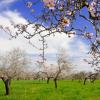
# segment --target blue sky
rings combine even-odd
[[[65,48],[68,53],[68,54],[73,61],[75,66],[76,65],[77,65],[79,70],[84,69],[82,70],[87,70],[91,69],[83,60],[85,56],[86,58],[86,54],[88,51],[88,47],[89,49],[88,43],[85,39],[81,38],[78,38],[73,36],[70,38],[69,38],[65,35],[61,35],[59,34],[54,37],[52,37],[52,36],[47,39],[48,47],[47,51],[46,49],[46,55],[49,62],[50,60],[50,63],[54,63],[54,60],[56,60],[56,57],[54,56],[59,48]],[[23,22],[21,23],[25,23],[27,22],[26,18],[27,19],[33,20],[34,17],[32,17],[38,13],[39,14],[42,8],[41,4],[39,4],[36,6],[34,6],[35,12],[33,15],[30,10],[30,9],[26,8],[24,3],[23,0],[0,0],[0,13],[1,11],[0,18],[0,25],[12,27],[11,26],[10,20],[12,20],[17,23]],[[4,31],[0,30],[0,50],[1,52],[6,51],[8,51],[12,49],[13,48],[18,47],[22,49],[25,49],[29,54],[37,56],[41,52],[29,45],[27,40],[26,40],[22,37],[20,37],[16,39],[9,40],[9,36]],[[93,30],[91,26],[88,22],[86,22],[82,19],[78,18],[77,23],[74,25],[77,27],[81,26],[82,28],[83,26],[83,24],[89,26],[89,27],[88,31],[93,32]],[[41,44],[36,42],[38,41],[38,36],[31,41],[35,44],[41,47]],[[85,7],[82,11],[87,17],[88,15]],[[34,61],[36,61],[36,60],[33,56]]]

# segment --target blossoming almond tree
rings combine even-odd
[[[23,50],[18,49],[14,49],[11,51],[6,53],[5,55],[1,55],[0,58],[0,80],[1,78],[4,83],[6,92],[6,95],[9,95],[10,93],[10,87],[12,79],[19,75],[23,70],[26,66],[27,68],[31,62],[28,58]]]
[[[42,75],[40,76],[44,75],[47,80],[47,85],[49,83],[50,79],[53,79],[55,87],[56,89],[58,86],[57,81],[62,78],[64,78],[64,75],[66,77],[69,73],[70,75],[70,73],[72,69],[72,63],[69,61],[68,56],[65,49],[61,48],[60,48],[57,53],[57,57],[56,61],[57,59],[56,64],[50,64],[47,62],[42,63],[38,62],[38,66],[42,68],[41,69],[38,73]]]

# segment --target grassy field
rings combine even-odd
[[[5,96],[4,93],[5,93],[4,86],[1,80],[0,83],[0,100],[100,100],[100,81],[96,81],[95,84],[89,83],[87,83],[84,87],[83,83],[79,83],[78,81],[71,82],[73,81],[59,81],[58,84],[58,89],[55,89],[54,86],[53,82],[51,80],[50,84],[46,84],[46,81],[35,81],[22,80],[18,81],[12,81],[11,88],[11,92],[10,96]]]

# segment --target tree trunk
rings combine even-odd
[[[47,80],[47,84],[49,84],[50,78],[48,76]]]
[[[57,79],[54,79],[55,88],[57,88]]]
[[[10,93],[10,89],[11,79],[7,78],[9,79],[2,78],[3,81],[5,85],[5,91],[6,91],[5,95],[9,95]]]
[[[95,83],[94,82],[96,79],[97,78],[93,78],[91,81],[91,83]]]
[[[84,85],[85,85],[87,78],[85,78],[84,81]]]
[[[75,79],[72,79],[72,83],[74,80]]]
[[[8,82],[5,82],[5,83],[6,95],[9,95],[10,93],[10,86]]]

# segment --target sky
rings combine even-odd
[[[48,46],[48,47],[45,51],[46,56],[48,61],[51,63],[55,63],[56,59],[56,55],[59,48],[63,48],[66,49],[67,52],[69,57],[72,61],[75,68],[77,68],[74,70],[84,70],[89,71],[93,69],[87,64],[87,63],[82,60],[87,57],[87,54],[89,46],[88,46],[87,42],[83,41],[80,40],[82,39],[75,37],[77,36],[71,36],[73,37],[69,38],[65,35],[57,34],[55,37],[51,36],[46,39]],[[23,24],[27,23],[27,19],[28,19],[32,20],[33,16],[31,12],[28,8],[26,8],[24,3],[23,0],[0,0],[0,25],[4,26],[5,27],[11,27],[11,21],[12,21],[18,24],[19,23],[23,23]],[[24,36],[21,36],[16,39],[9,39],[10,37],[5,31],[1,30],[0,31],[0,53],[8,51],[14,48],[19,48],[23,49],[32,57],[34,62],[36,62],[39,56],[38,55],[42,52],[38,50],[37,49],[32,47],[25,38],[22,37]],[[38,43],[38,37],[35,37],[32,41],[34,44],[41,48],[41,43]],[[39,14],[40,12],[41,7],[39,4],[35,9]],[[79,25],[83,23],[83,21],[80,23],[76,25]],[[91,28],[90,26],[90,31],[92,31]],[[13,29],[12,31],[14,31]]]

